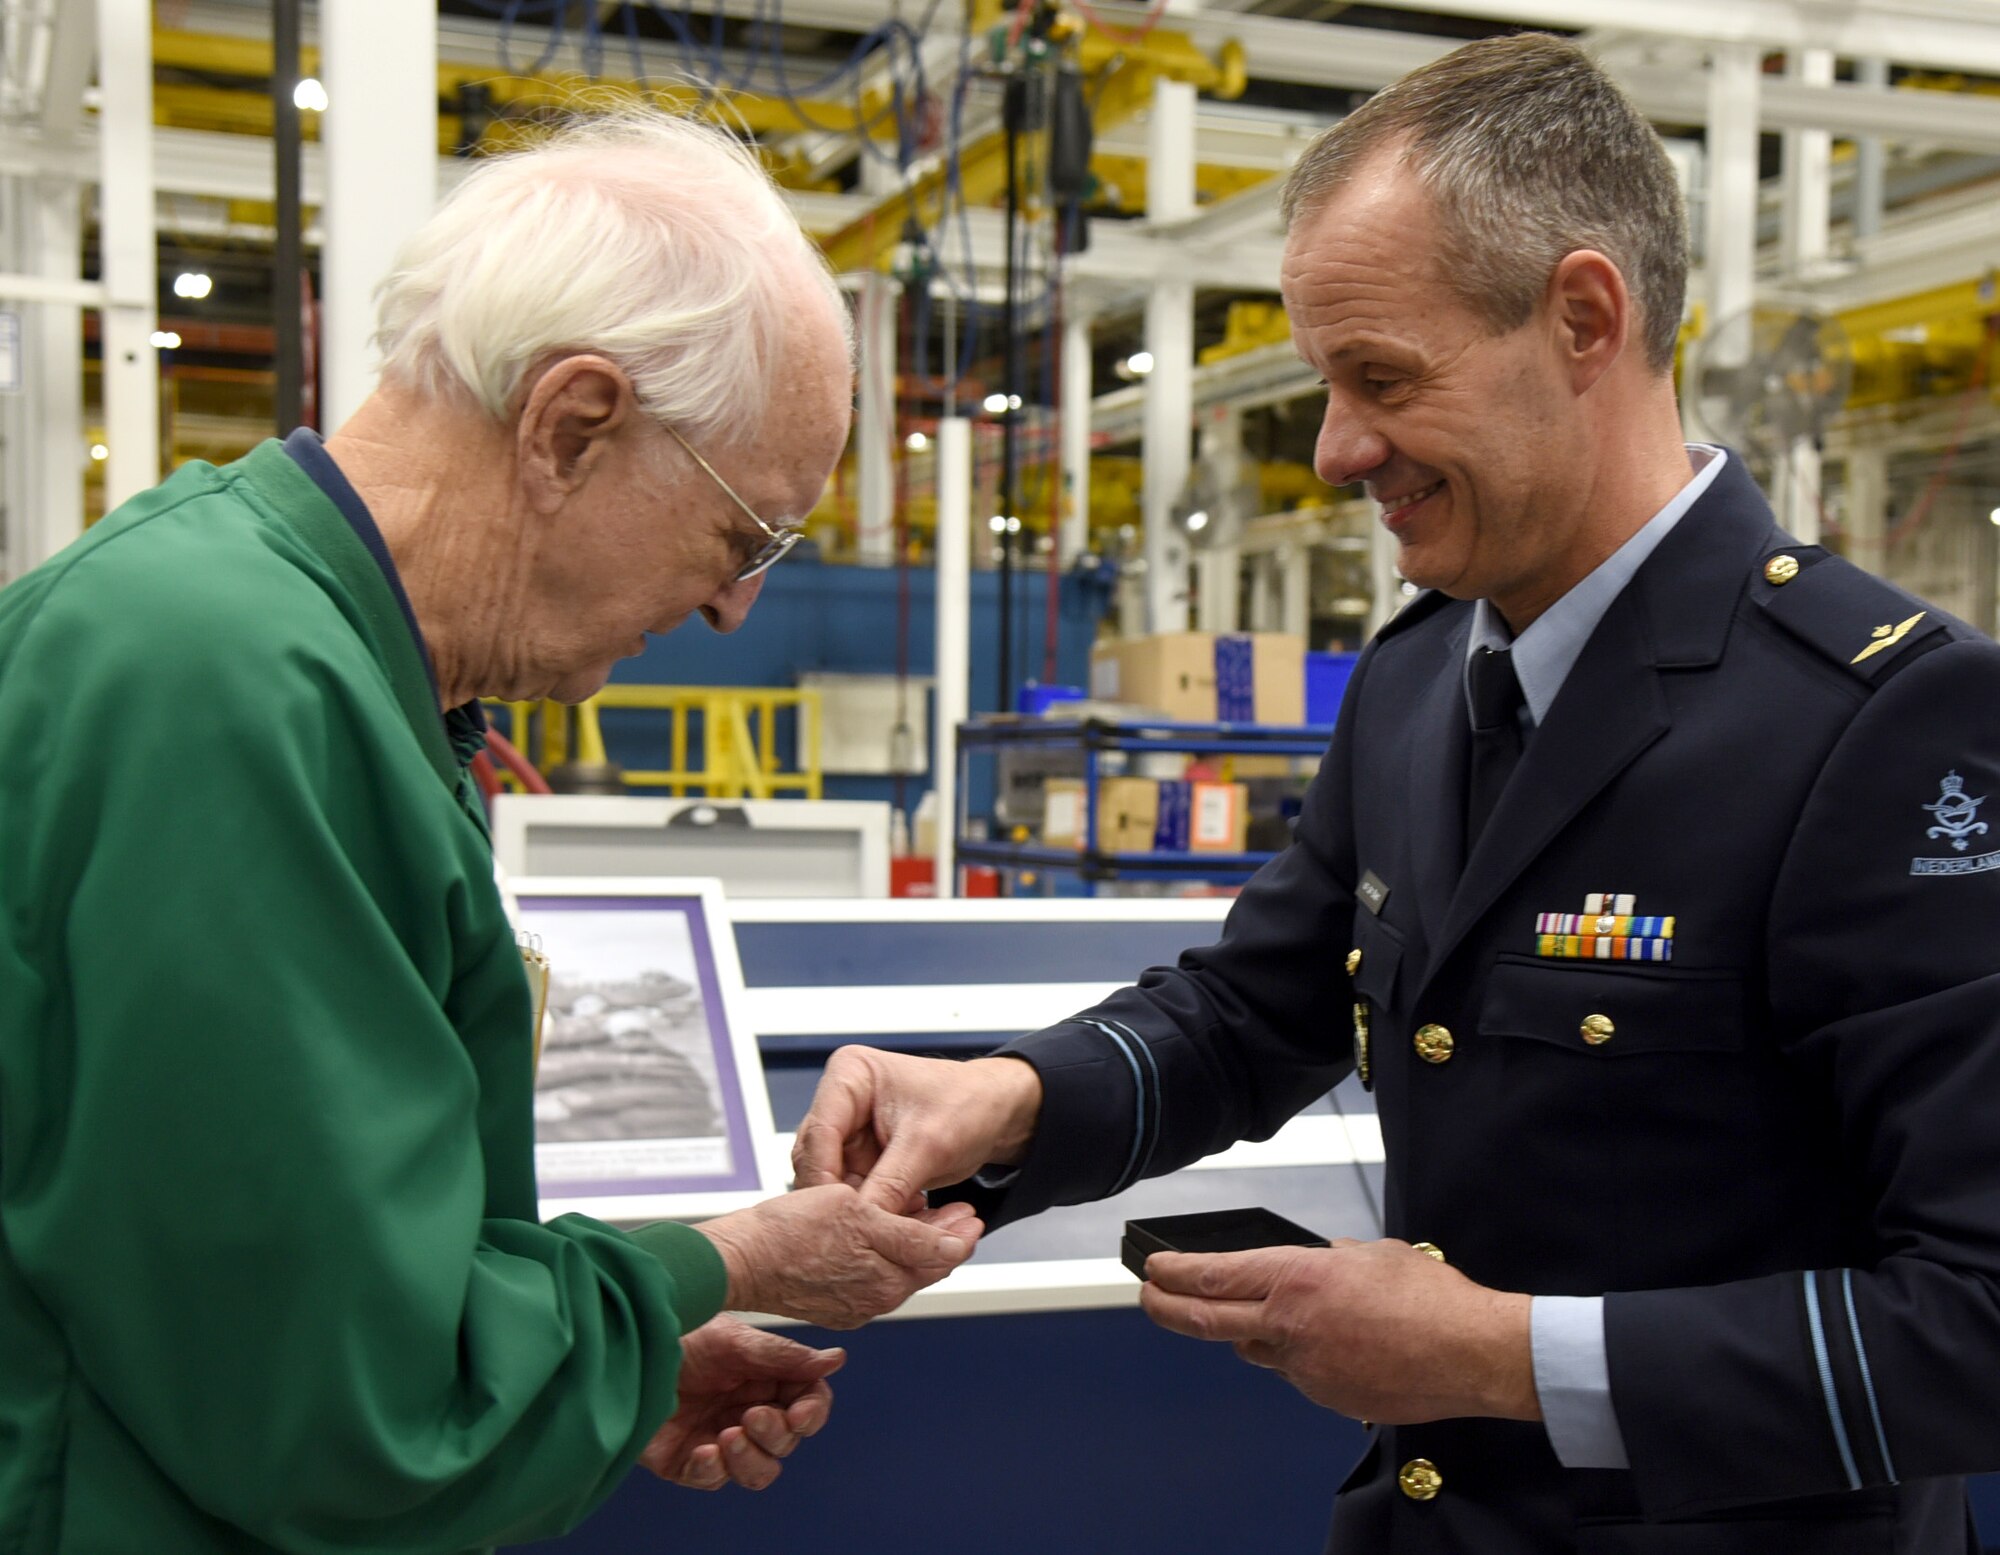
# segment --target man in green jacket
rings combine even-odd
[[[838,1359],[717,1315],[728,1306],[850,1327],[893,1307],[964,1259],[981,1229],[964,1209],[896,1216],[833,1184],[703,1224],[620,1231],[577,1216],[539,1224],[532,1150],[532,1014],[521,960],[496,890],[482,812],[463,767],[482,740],[478,696],[585,698],[645,639],[699,612],[720,632],[735,629],[840,455],[848,422],[849,342],[839,295],[764,175],[726,135],[643,116],[583,130],[475,171],[409,246],[381,291],[382,387],[329,441],[299,433],[223,469],[190,464],[0,596],[0,1552],[458,1551],[551,1536],[581,1520],[638,1460],[689,1486],[762,1485],[825,1416]]]

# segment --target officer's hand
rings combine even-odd
[[[1154,1322],[1190,1337],[1231,1343],[1246,1361],[1277,1371],[1311,1400],[1352,1417],[1405,1425],[1461,1415],[1540,1420],[1530,1345],[1529,1297],[1487,1289],[1404,1242],[1342,1240],[1329,1249],[1275,1248],[1211,1255],[1160,1253],[1149,1258],[1141,1303]]]
[[[896,1211],[912,1207],[920,1191],[961,1181],[988,1165],[1016,1163],[1025,1154],[1041,1105],[1041,1079],[1031,1065],[1006,1057],[957,1062],[900,1055],[856,1045],[839,1048],[831,1057],[808,1113],[796,1132],[793,1156],[795,1179],[799,1187],[846,1182],[875,1204]]]
[[[699,1225],[720,1250],[729,1276],[729,1305],[735,1309],[782,1315],[836,1329],[854,1328],[899,1306],[916,1291],[938,1281],[969,1256],[984,1227],[967,1205],[957,1204],[909,1215],[894,1214],[864,1200],[852,1187],[836,1184],[791,1193]]]
[[[641,1455],[640,1462],[659,1477],[690,1488],[712,1490],[732,1482],[753,1491],[768,1487],[800,1440],[816,1433],[826,1423],[833,1395],[825,1379],[845,1362],[843,1349],[817,1350],[722,1315],[683,1338],[676,1414],[663,1425]]]

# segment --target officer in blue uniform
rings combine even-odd
[[[1245,889],[1219,939],[1069,1021],[964,1066],[850,1049],[836,1056],[797,1142],[801,1181],[857,1176],[884,1204],[957,1182],[996,1223],[1110,1193],[1279,1126],[1354,1069],[1376,1092],[1387,1155],[1385,1242],[1152,1259],[1143,1301],[1156,1320],[1278,1370],[1316,1401],[1378,1425],[1338,1499],[1331,1549],[1340,1553],[1753,1555],[1975,1549],[1960,1476],[2000,1464],[2000,1126],[2000,647],[1942,612],[1782,531],[1736,455],[1682,443],[1670,372],[1685,276],[1681,207],[1659,143],[1614,87],[1572,44],[1532,35],[1470,45],[1381,94],[1307,152],[1287,185],[1284,291],[1298,349],[1329,385],[1317,466],[1330,482],[1366,481],[1420,594],[1364,652],[1292,845]]]

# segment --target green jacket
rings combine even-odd
[[[726,1296],[721,1261],[699,1233],[670,1224],[627,1235],[579,1216],[539,1225],[533,1167],[529,996],[474,794],[447,741],[420,651],[382,572],[332,502],[273,442],[230,467],[188,466],[0,595],[0,1552],[452,1551],[556,1535],[605,1497],[674,1406],[680,1335],[714,1315]]]

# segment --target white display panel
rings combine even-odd
[[[508,874],[534,877],[711,876],[720,880],[732,898],[887,898],[889,878],[889,806],[880,802],[812,800],[716,800],[638,796],[538,795],[502,794],[492,804],[495,857]]]

